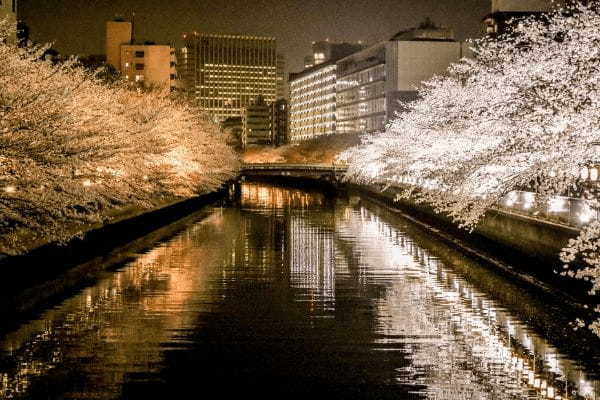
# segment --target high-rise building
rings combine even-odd
[[[195,99],[202,110],[212,115],[214,119],[220,121],[233,116],[241,116],[244,109],[249,106],[258,96],[262,96],[267,104],[276,101],[278,87],[276,42],[275,38],[241,35],[206,34],[196,33],[183,35],[186,43],[180,54],[180,76],[183,82],[183,87],[193,91]]]
[[[443,74],[451,63],[459,61],[463,56],[466,44],[455,41],[452,30],[436,28],[432,26],[422,26],[415,29],[400,32],[389,40],[377,44],[337,61],[336,110],[336,133],[356,133],[373,132],[383,130],[386,124],[406,103],[416,99],[419,85],[437,74]]]
[[[285,57],[281,54],[277,54],[276,59],[276,74],[277,84],[276,99],[283,99],[287,97],[286,91],[287,85],[287,76],[285,72]]]
[[[290,74],[289,130],[288,142],[297,142],[320,136],[334,134],[336,130],[336,61],[355,52],[360,50],[364,47],[359,43],[338,43],[325,41],[313,42],[313,54],[306,64],[311,66],[301,72]]]
[[[9,43],[15,44],[17,39],[17,31],[16,33],[17,25],[17,0],[0,0],[0,21],[6,20],[7,22],[14,30],[7,39]]]

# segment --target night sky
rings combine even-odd
[[[127,17],[136,12],[136,39],[141,41],[150,40],[159,43],[173,42],[179,46],[182,32],[194,30],[215,33],[243,33],[277,37],[279,50],[285,55],[290,73],[302,69],[303,57],[311,53],[311,41],[326,39],[355,41],[362,40],[372,43],[389,38],[399,30],[417,25],[428,16],[437,24],[453,28],[458,39],[481,36],[481,19],[491,9],[490,0],[204,0],[19,0],[19,17],[30,26],[32,39],[38,42],[54,42],[54,47],[63,54],[104,54],[104,23],[118,15]]]

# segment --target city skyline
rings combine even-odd
[[[195,30],[208,33],[241,34],[275,36],[279,50],[287,58],[288,72],[302,70],[304,56],[310,53],[311,42],[326,39],[342,41],[354,41],[363,40],[370,44],[387,39],[402,29],[415,26],[428,17],[438,24],[454,29],[458,40],[480,36],[482,29],[482,20],[491,7],[491,0],[458,0],[446,5],[436,1],[380,0],[375,8],[372,2],[361,0],[319,2],[310,0],[300,3],[289,0],[266,0],[251,2],[236,0],[225,2],[215,0],[199,3],[192,0],[180,0],[176,9],[156,0],[134,0],[98,1],[91,7],[73,0],[22,0],[19,4],[19,17],[31,27],[31,39],[42,43],[51,42],[60,53],[84,55],[104,53],[104,23],[117,16],[128,18],[135,12],[136,38],[140,41],[150,40],[159,43],[173,43],[179,48],[183,43],[181,36],[185,32]]]

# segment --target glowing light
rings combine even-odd
[[[524,202],[523,207],[525,209],[529,209],[533,206],[535,199],[535,194],[530,192],[526,192],[524,193],[523,194],[523,198]]]
[[[580,172],[580,178],[583,180],[587,180],[589,177],[589,171],[587,167],[583,167]]]
[[[596,181],[598,180],[598,169],[594,167],[595,168],[591,168],[589,173],[590,177],[590,180],[595,182]]]
[[[578,218],[581,224],[586,224],[597,218],[596,213],[588,204],[584,204],[583,208],[579,214]]]
[[[82,185],[86,187],[90,187],[92,184],[92,182],[88,179],[87,179],[83,181],[82,184]]]
[[[548,211],[551,212],[555,212],[555,213],[568,211],[568,200],[567,198],[559,197],[553,197],[555,198],[551,198],[548,202]]]
[[[8,193],[14,193],[16,192],[16,188],[13,186],[6,186],[4,189],[5,192]]]

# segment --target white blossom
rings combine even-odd
[[[382,134],[366,137],[363,144],[342,154],[349,163],[348,178],[356,181],[401,186],[403,190],[399,196],[430,204],[438,212],[448,215],[461,226],[471,229],[479,222],[488,209],[513,190],[527,189],[538,193],[536,201],[548,201],[551,196],[564,195],[578,183],[580,167],[599,158],[591,144],[600,140],[600,14],[593,4],[588,6],[578,5],[556,11],[541,19],[530,18],[515,26],[514,30],[500,39],[486,38],[473,42],[474,58],[465,59],[450,67],[448,77],[433,77],[420,91],[420,99],[411,105],[408,112],[397,116]],[[594,292],[600,288],[600,224],[592,223],[584,228],[578,238],[567,245],[561,255],[565,263],[583,260],[585,268],[572,267],[574,277],[591,280]],[[597,190],[588,190],[584,194],[592,207],[599,208]],[[591,327],[600,333],[597,323]]]
[[[75,59],[55,65],[40,60],[41,48],[19,49],[0,42],[0,182],[0,252],[14,254],[38,244],[53,240],[64,241],[96,224],[103,223],[125,209],[147,209],[166,202],[213,190],[236,173],[237,159],[219,131],[190,106],[174,100],[165,92],[141,93],[121,82],[110,85],[101,81],[95,74],[80,67]],[[8,31],[0,25],[0,40]]]

